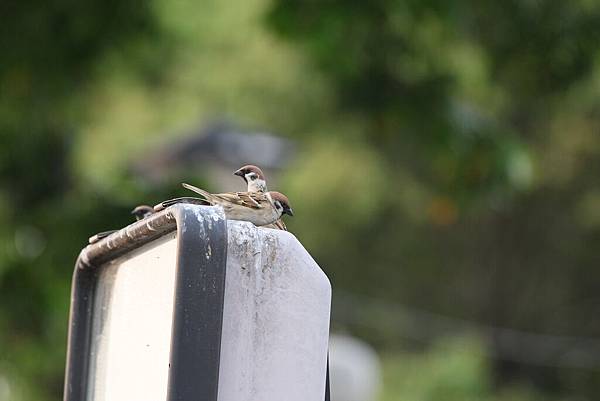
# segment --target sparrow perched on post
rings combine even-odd
[[[141,220],[149,216],[154,213],[154,209],[150,206],[146,205],[140,205],[136,207],[131,211],[131,214],[135,216],[137,221]]]
[[[137,221],[141,220],[145,218],[154,213],[154,209],[150,206],[146,205],[140,205],[131,210],[131,214],[135,216],[136,220]],[[99,240],[107,237],[113,233],[119,230],[109,230],[102,232],[98,233],[89,238],[88,241],[91,244],[98,242]]]
[[[254,165],[245,165],[234,172],[233,174],[238,176],[242,178],[247,184],[247,192],[268,192],[266,181],[266,177],[260,168]],[[266,226],[266,227],[270,228],[279,229],[287,231],[287,227],[281,218],[275,222]]]
[[[286,196],[276,191],[266,192],[237,192],[213,194],[189,184],[183,183],[182,185],[186,188],[201,195],[209,204],[222,206],[227,218],[233,220],[239,220],[252,222],[255,226],[262,226],[270,224],[278,220],[283,214],[294,215],[289,202]]]

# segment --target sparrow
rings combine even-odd
[[[131,211],[132,216],[133,215],[134,215],[137,221],[141,220],[149,216],[154,213],[154,209],[150,206],[146,205],[140,205],[136,207]]]
[[[140,205],[131,210],[131,214],[135,216],[136,220],[137,221],[141,220],[147,217],[152,214],[154,210],[151,206],[145,205]],[[109,230],[102,232],[98,233],[92,236],[88,240],[89,244],[93,244],[106,237],[119,230]]]
[[[238,169],[233,174],[242,178],[247,184],[247,192],[268,192],[267,188],[266,179],[261,169],[254,165],[246,165]]]
[[[247,184],[247,192],[268,192],[266,181],[264,174],[260,168],[254,165],[245,165],[234,172],[233,174],[242,178]],[[266,227],[271,228],[287,231],[287,227],[281,218],[275,222],[266,226]]]
[[[265,192],[236,192],[213,194],[189,184],[183,183],[183,187],[199,194],[211,205],[218,205],[223,207],[226,217],[232,220],[239,220],[252,222],[255,226],[263,226],[276,222],[284,213],[293,216],[293,212],[288,199],[285,195],[275,191]]]

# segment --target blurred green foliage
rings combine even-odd
[[[70,278],[75,257],[92,233],[129,224],[131,206],[179,195],[177,181],[154,185],[140,180],[126,168],[153,147],[173,139],[198,122],[225,114],[250,127],[264,127],[298,141],[299,153],[276,182],[291,197],[296,215],[288,225],[328,273],[336,289],[412,306],[460,319],[533,332],[594,338],[600,335],[598,312],[600,220],[600,49],[600,2],[594,0],[562,1],[326,1],[192,1],[114,2],[53,0],[45,2],[4,2],[0,7],[0,399],[9,384],[12,400],[55,400],[61,398]],[[491,337],[484,345],[474,341],[439,347],[436,339],[430,351],[385,359],[385,399],[444,400],[455,399],[540,400],[533,388],[574,399],[595,399],[600,361],[593,368],[573,369],[562,365],[560,356],[549,366],[542,367],[505,358],[483,359],[501,352]],[[334,326],[362,335],[382,350],[415,347],[381,318],[365,330],[334,309]],[[210,185],[202,172],[190,171],[179,179]]]
[[[499,389],[495,389],[492,370],[484,356],[484,345],[478,339],[469,337],[451,337],[435,343],[426,353],[418,356],[408,353],[396,353],[386,356],[383,361],[384,375],[384,390],[381,396],[381,401],[423,401],[434,400],[457,401],[535,401],[560,399],[547,394],[536,393],[526,386],[516,383]]]

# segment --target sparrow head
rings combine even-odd
[[[266,183],[266,179],[261,169],[254,165],[246,165],[238,169],[232,174],[239,176],[244,179],[248,186],[248,192],[265,192],[267,189]]]
[[[286,196],[279,192],[271,191],[270,194],[276,209],[282,214],[280,215],[287,214],[293,217],[293,212],[288,199]]]
[[[154,210],[151,206],[145,205],[139,205],[131,211],[131,214],[135,216],[138,221],[149,216],[150,215],[154,212]]]

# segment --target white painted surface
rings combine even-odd
[[[91,383],[95,383],[88,392],[88,401],[165,401],[167,392],[175,271],[175,259],[177,244],[174,233],[141,248],[132,254],[118,260],[103,268],[95,304],[94,339],[92,351]]]
[[[324,399],[329,326],[331,291],[329,280],[312,258],[293,235],[283,231],[255,227],[249,223],[229,221],[229,241],[220,372],[219,401],[320,401]]]
[[[377,401],[381,384],[381,370],[378,356],[371,346],[361,340],[349,335],[330,335],[330,365],[331,401]]]

